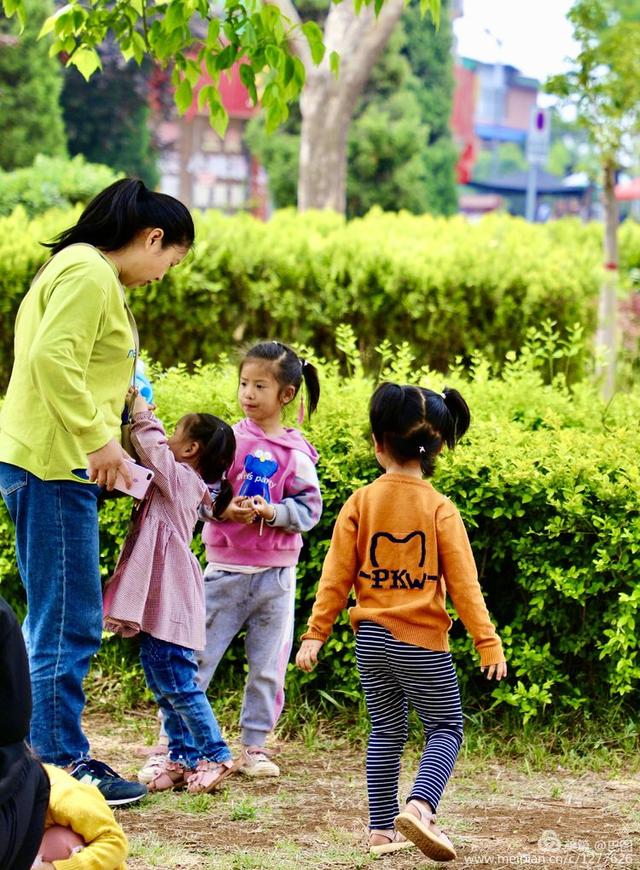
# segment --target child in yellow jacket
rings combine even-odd
[[[45,763],[44,767],[51,784],[50,800],[45,822],[45,835],[33,868],[40,870],[126,870],[125,858],[128,851],[127,839],[102,795],[96,787],[77,780],[60,768]]]

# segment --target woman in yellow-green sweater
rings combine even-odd
[[[0,491],[15,525],[18,568],[27,594],[28,613],[25,625],[33,694],[30,742],[43,761],[70,769],[75,777],[98,787],[112,806],[138,800],[147,789],[121,779],[110,767],[89,758],[89,744],[80,725],[85,700],[81,684],[101,640],[102,616],[98,535],[97,498],[101,486],[112,488],[118,471],[130,479],[119,437],[121,413],[136,354],[135,326],[127,308],[124,289],[158,280],[184,257],[194,240],[194,226],[188,210],[174,198],[147,190],[141,181],[126,178],[108,187],[87,206],[76,225],[60,234],[50,245],[53,255],[36,276],[19,309],[15,327],[15,361],[0,420]]]

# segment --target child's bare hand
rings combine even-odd
[[[276,512],[274,506],[266,501],[262,496],[255,496],[249,500],[252,508],[257,516],[261,517],[268,521],[273,520]]]
[[[316,666],[318,659],[318,653],[323,645],[323,641],[311,639],[303,641],[296,656],[296,665],[304,671],[311,672]]]
[[[481,673],[487,672],[487,679],[490,680],[495,677],[498,682],[507,675],[507,664],[504,660],[486,667],[481,667]]]
[[[132,409],[132,413],[142,413],[155,408],[155,405],[150,405],[143,397],[136,388],[130,386],[128,393],[128,397],[135,396]]]
[[[223,519],[245,524],[251,524],[255,519],[256,514],[248,499],[240,496],[235,496],[232,500],[222,515]]]

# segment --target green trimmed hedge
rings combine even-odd
[[[454,452],[442,456],[434,483],[457,504],[467,524],[487,601],[506,646],[510,677],[495,688],[480,677],[476,654],[458,620],[453,627],[453,645],[467,708],[512,707],[525,719],[579,709],[593,715],[625,698],[634,705],[639,701],[640,667],[636,628],[640,615],[640,474],[638,470],[640,391],[618,396],[606,407],[587,381],[568,386],[563,371],[571,361],[571,341],[563,352],[549,326],[535,336],[519,357],[511,353],[499,378],[492,375],[488,362],[475,358],[470,374],[454,370],[445,383],[460,388],[472,408],[473,422],[469,433]],[[322,365],[322,394],[318,412],[306,432],[321,454],[319,468],[325,508],[319,526],[307,536],[299,571],[297,635],[305,624],[337,511],[351,492],[377,475],[367,427],[367,405],[373,382],[365,376],[348,330],[342,329],[339,342],[347,351],[351,376],[340,376],[337,363]],[[156,375],[155,387],[161,415],[169,427],[188,410],[208,409],[232,421],[238,418],[235,367],[224,359],[215,365],[198,366],[191,376],[181,366]],[[344,615],[326,646],[318,670],[308,676],[290,667],[289,682],[314,699],[319,691],[352,698],[358,691],[352,635]],[[383,376],[443,389],[443,376],[417,366],[408,347],[383,346]],[[105,577],[112,569],[126,529],[127,501],[108,502],[101,514],[102,567]],[[12,545],[12,528],[4,512],[0,512],[0,588],[15,604],[22,602]],[[221,667],[216,688],[231,684],[242,671],[242,649],[234,645]],[[125,673],[135,671],[135,644],[108,639],[104,661],[124,656]]]
[[[334,332],[339,323],[353,326],[367,367],[371,372],[377,363],[373,350],[383,339],[409,341],[421,361],[442,372],[460,355],[467,360],[477,348],[500,365],[508,351],[523,345],[529,328],[549,318],[563,329],[580,322],[588,339],[593,332],[601,261],[601,227],[569,220],[541,226],[506,216],[491,216],[474,225],[462,217],[442,218],[373,212],[348,223],[334,213],[277,212],[267,224],[243,214],[230,218],[213,211],[197,217],[196,251],[158,284],[132,291],[132,305],[147,352],[164,366],[214,360],[247,338],[276,334],[284,340],[311,345],[321,357],[335,357]],[[22,209],[0,220],[0,385],[7,382],[12,352],[12,324],[20,301],[46,252],[39,244],[76,220],[79,211],[52,212],[30,221]],[[640,267],[640,228],[628,222],[621,229],[622,260],[627,269]],[[577,374],[589,356],[586,343],[575,361]]]

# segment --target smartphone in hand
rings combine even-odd
[[[143,499],[153,479],[154,475],[153,471],[133,461],[127,460],[129,464],[129,469],[133,479],[131,485],[127,486],[124,478],[120,472],[117,474],[114,487],[118,491],[137,499]]]

